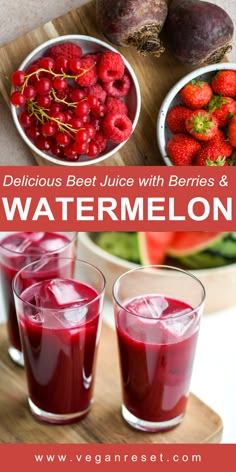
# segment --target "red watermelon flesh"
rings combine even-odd
[[[167,253],[167,251],[174,238],[175,234],[174,232],[139,232],[138,235],[139,248],[140,252],[140,257],[141,263],[145,265],[158,264],[162,264],[165,260]]]
[[[198,232],[175,232],[172,240],[168,248],[168,255],[173,256],[180,257],[183,255],[192,254],[197,251],[204,249],[209,246],[215,241],[222,238],[221,237],[227,233],[223,232],[202,232],[196,231]]]

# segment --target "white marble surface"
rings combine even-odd
[[[40,0],[40,3],[33,0],[1,0],[1,18],[0,41],[1,46],[12,40],[42,24],[71,10],[87,2],[89,0]],[[16,131],[8,109],[0,93],[0,165],[35,165],[35,161],[27,147]],[[217,0],[212,2],[224,8],[230,15],[236,25],[236,4],[235,0]],[[236,30],[235,33],[234,46],[231,53],[228,57],[231,62],[236,62]]]

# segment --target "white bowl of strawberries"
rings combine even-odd
[[[175,84],[165,98],[160,108],[157,121],[157,138],[160,151],[166,165],[171,166],[223,166],[236,165],[235,149],[236,145],[236,63],[219,63],[200,68],[188,74]]]
[[[39,46],[30,53],[11,77],[12,87],[10,99],[13,119],[20,135],[33,152],[52,164],[68,166],[94,165],[110,157],[120,149],[130,137],[136,126],[140,114],[141,100],[140,88],[135,74],[129,63],[115,48],[96,38],[80,35],[66,35],[49,40]]]

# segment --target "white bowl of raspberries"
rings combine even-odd
[[[166,166],[225,166],[236,165],[236,63],[220,63],[202,67],[188,74],[175,84],[165,98],[160,108],[157,121],[157,138],[160,151]]]
[[[130,137],[134,130],[139,118],[141,103],[141,96],[138,81],[133,69],[125,58],[113,47],[98,39],[89,36],[77,35],[66,35],[49,40],[40,45],[29,54],[11,77],[12,87],[10,99],[13,119],[20,135],[33,152],[53,164],[69,166],[93,165],[110,157],[120,149]]]

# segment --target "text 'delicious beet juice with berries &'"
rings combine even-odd
[[[180,291],[181,285],[173,290],[167,290],[167,278],[169,273],[169,281],[171,285],[171,269],[162,270],[157,268],[157,274],[153,276],[156,281],[156,291],[160,289],[160,293],[143,291],[140,284],[141,294],[137,296],[137,272],[130,271],[119,278],[114,285],[114,300],[117,336],[120,360],[123,399],[122,408],[122,414],[125,420],[134,427],[146,431],[158,431],[172,428],[182,421],[186,409],[199,329],[200,314],[202,309],[202,300],[199,305],[190,304],[186,297],[176,298],[177,292]],[[151,270],[149,267],[149,277],[144,272],[140,277],[140,283],[143,277],[143,289],[147,288],[147,278],[151,278]],[[204,298],[204,290],[200,282],[196,279],[189,280],[198,284]],[[126,289],[121,289],[122,282],[126,283]],[[139,269],[147,272],[148,268]],[[130,288],[131,297],[127,296]],[[174,297],[169,293],[174,291]],[[180,278],[184,275],[180,271]],[[161,290],[165,285],[165,292]],[[162,284],[162,275],[165,280]],[[186,278],[191,276],[186,273]],[[150,288],[154,286],[152,281]],[[132,285],[132,275],[134,286]]]
[[[102,274],[94,267],[82,261],[76,261],[77,273],[76,278],[56,278],[48,280],[42,280],[23,290],[21,283],[22,273],[18,273],[14,281],[14,292],[25,363],[25,368],[28,386],[28,396],[30,409],[37,418],[49,422],[61,424],[79,420],[87,414],[91,407],[93,396],[94,375],[100,327],[104,280]],[[68,267],[68,260],[60,258],[61,270],[64,265]],[[92,284],[88,283],[88,270],[95,273],[90,276]]]
[[[76,232],[70,233],[42,232],[14,232],[12,233],[2,233],[2,238],[0,244],[0,262],[1,284],[2,288],[5,313],[7,323],[9,342],[9,354],[13,361],[21,365],[23,364],[23,359],[19,332],[14,303],[12,288],[12,281],[17,272],[26,265],[46,255],[53,255],[54,259],[48,273],[41,274],[41,277],[54,277],[59,276],[57,261],[57,256],[62,255],[69,257],[75,257],[76,253],[77,236]],[[22,282],[25,287],[32,283],[31,275],[28,279],[26,276]]]

